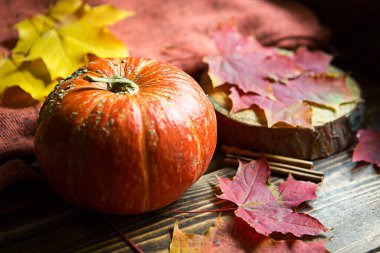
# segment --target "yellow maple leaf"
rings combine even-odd
[[[112,24],[131,15],[131,12],[118,9],[110,5],[102,5],[94,7],[90,7],[84,0],[59,0],[45,15],[40,14],[16,24],[19,34],[19,39],[17,45],[12,51],[12,55],[23,56],[25,61],[31,61],[41,58],[47,67],[52,80],[59,78],[65,78],[86,62],[86,55],[90,53],[100,57],[124,57],[128,55],[128,51],[124,44],[109,31],[105,26]]]
[[[32,62],[25,62],[23,63],[17,62],[7,57],[8,58],[2,57],[4,58],[0,58],[0,94],[8,87],[18,85],[25,91],[31,94],[34,99],[39,100],[43,100],[48,93],[53,89],[55,83],[51,82],[47,85],[45,85],[45,81],[40,77],[36,77],[39,75],[41,76],[41,73],[36,73],[41,71],[42,66],[39,65],[44,64],[38,61]],[[31,67],[33,64],[34,68]]]
[[[121,10],[109,5],[103,5],[91,7],[83,0],[60,0],[44,14],[38,14],[31,18],[20,22],[15,25],[19,33],[19,39],[10,57],[0,57],[0,94],[8,87],[18,85],[25,91],[31,94],[34,99],[43,100],[53,88],[57,81],[68,76],[88,61],[88,54],[92,54],[98,57],[124,57],[128,55],[128,51],[124,44],[111,33],[105,26],[110,25],[131,15],[132,12]]]

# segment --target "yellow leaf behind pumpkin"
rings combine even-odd
[[[82,0],[61,0],[44,15],[37,15],[21,22],[15,25],[19,32],[19,40],[12,53],[18,55],[23,55],[25,61],[31,61],[41,58],[45,63],[52,79],[65,78],[86,62],[86,54],[90,53],[102,58],[105,57],[124,57],[128,55],[128,51],[124,44],[109,31],[105,26],[112,24],[125,18],[133,14],[130,12],[118,9],[109,5],[101,5],[92,8]]]
[[[0,94],[8,87],[19,85],[25,91],[31,94],[34,99],[43,101],[59,80],[67,77],[84,64],[88,62],[89,57],[123,57],[128,56],[128,51],[125,45],[104,26],[110,25],[132,15],[132,12],[119,9],[107,4],[93,7],[87,4],[85,0],[60,0],[44,14],[38,14],[15,25],[19,35],[18,41],[9,58],[0,58]]]
[[[34,73],[30,71],[30,65],[36,66],[43,63],[37,61],[32,63],[28,62],[18,63],[14,61],[9,58],[0,58],[0,93],[2,93],[6,88],[18,85],[25,91],[31,94],[32,98],[36,100],[43,100],[48,93],[54,88],[55,82],[50,83],[47,85],[45,85],[45,80],[35,76],[41,73]]]

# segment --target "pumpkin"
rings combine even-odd
[[[145,58],[129,58],[120,58],[98,59],[79,69],[71,76],[59,83],[49,95],[41,109],[35,139],[35,152],[39,166],[47,181],[57,194],[67,201],[79,206],[102,212],[121,214],[134,214],[158,209],[178,199],[207,169],[216,146],[216,119],[215,112],[207,97],[196,81],[182,70],[168,64]]]

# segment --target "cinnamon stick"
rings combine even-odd
[[[303,173],[312,174],[314,175],[323,176],[323,173],[319,171],[316,171],[309,169],[296,166],[282,163],[272,162],[268,160],[269,165],[275,167],[289,170],[302,172]],[[226,157],[229,157],[237,160],[238,159],[249,161],[255,160],[255,159],[243,156],[239,156],[230,154],[226,154]]]
[[[222,146],[222,151],[227,154],[236,155],[240,157],[241,156],[249,158],[257,159],[258,158],[262,155],[269,161],[278,163],[283,164],[291,165],[302,168],[308,169],[312,169],[313,167],[313,163],[314,162],[305,160],[287,157],[285,156],[269,154],[262,154],[254,152],[248,150],[244,150],[239,148],[225,145]]]
[[[322,182],[324,176],[322,172],[314,171],[313,172],[315,173],[309,173],[313,170],[306,170],[306,172],[301,171],[292,169],[289,169],[278,167],[274,165],[269,164],[269,167],[272,173],[281,176],[288,176],[290,172],[294,178],[297,179],[315,182],[318,183]],[[238,158],[234,157],[226,157],[224,160],[225,163],[235,166],[238,166],[239,164]],[[243,158],[242,160],[244,160],[248,161],[248,160]],[[254,160],[252,159],[248,159],[250,160]]]

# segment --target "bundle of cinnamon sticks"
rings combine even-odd
[[[286,176],[290,173],[295,179],[306,180],[316,182],[320,182],[323,180],[324,176],[323,172],[313,170],[313,162],[305,160],[270,154],[262,154],[253,152],[248,150],[244,150],[236,147],[222,145],[222,151],[226,154],[225,161],[228,165],[238,166],[239,160],[248,162],[257,159],[261,156],[263,156],[267,159],[272,173],[281,176]]]

